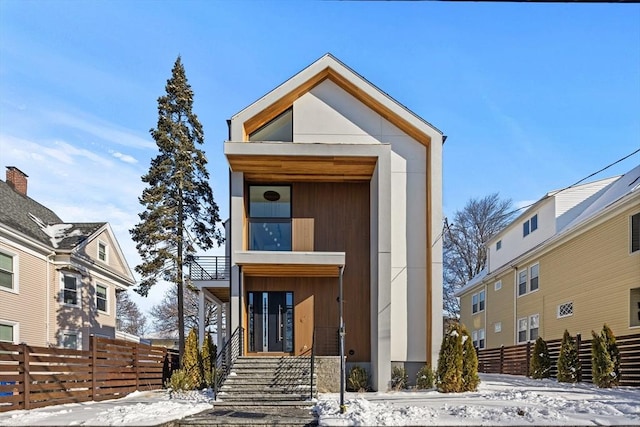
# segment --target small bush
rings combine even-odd
[[[617,348],[616,338],[612,331],[607,324],[603,324],[603,328],[601,333],[605,342],[607,350],[613,364],[613,374],[614,378],[611,383],[612,386],[618,386],[621,378],[620,363],[620,355],[618,347]]]
[[[416,385],[417,389],[430,389],[434,387],[435,375],[434,371],[431,368],[429,364],[425,364],[417,373],[416,378]]]
[[[400,366],[394,366],[392,370],[391,381],[391,388],[397,391],[407,388],[408,382],[408,376],[404,367]]]
[[[209,387],[213,387],[215,365],[216,355],[216,347],[213,343],[209,332],[206,333],[202,347],[201,355],[202,363],[203,377],[205,385]]]
[[[530,374],[531,378],[538,379],[549,378],[551,369],[551,360],[546,341],[542,337],[538,337],[534,345],[530,368]]]
[[[166,380],[165,387],[174,391],[184,391],[192,389],[189,379],[185,371],[181,369],[174,371],[171,376],[169,380]]]
[[[603,336],[592,331],[591,351],[592,369],[593,383],[600,388],[610,388],[615,377],[614,371],[614,366],[606,347],[606,343]]]
[[[367,373],[365,369],[360,366],[356,365],[351,368],[348,377],[347,391],[363,392],[368,391],[369,387],[369,378]]]
[[[443,337],[439,355],[437,371],[437,387],[439,391],[445,393],[462,391],[463,349],[461,329],[459,325],[455,323],[450,325]]]
[[[462,391],[476,391],[480,380],[478,373],[478,362],[476,350],[473,346],[471,338],[467,330],[463,327],[461,328],[463,344],[462,348],[463,350],[462,361],[463,359],[462,368]]]
[[[578,377],[578,373],[581,368],[578,355],[577,345],[574,339],[566,329],[564,332],[557,364],[557,378],[558,382],[564,382],[573,383],[577,382]]]
[[[198,346],[198,335],[196,330],[194,327],[189,333],[185,341],[185,347],[184,356],[182,360],[182,368],[187,376],[192,389],[203,387],[204,381],[203,368],[201,355]]]

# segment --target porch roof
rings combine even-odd
[[[236,251],[234,263],[242,267],[244,274],[250,276],[273,277],[339,277],[340,267],[345,267],[345,252],[310,252],[288,251]]]

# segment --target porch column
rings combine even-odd
[[[205,333],[205,290],[201,289],[199,293],[199,304],[198,315],[199,319],[198,323],[198,327],[199,347],[204,343]]]
[[[222,349],[224,341],[223,338],[222,314],[223,308],[223,304],[216,303],[216,323],[217,327],[216,332],[217,350],[219,351]]]

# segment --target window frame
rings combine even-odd
[[[472,333],[472,344],[474,348],[478,348],[478,330],[473,330]]]
[[[629,233],[630,239],[629,244],[630,254],[640,254],[640,212],[636,213],[637,214],[630,215],[629,220]],[[634,250],[634,237],[637,243],[637,246]],[[638,236],[634,236],[634,231],[635,233]],[[634,230],[634,222],[636,225]]]
[[[518,298],[527,294],[528,278],[528,267],[518,270],[516,270],[517,272],[516,280],[517,284],[517,292]],[[522,277],[524,273],[524,281],[522,281]],[[523,287],[524,284],[524,291],[522,291]]]
[[[634,329],[636,328],[640,328],[640,287],[635,288],[631,288],[629,291],[629,327]]]
[[[539,280],[540,266],[539,262],[538,262],[529,266],[528,271],[529,269],[528,280],[529,287],[528,291],[529,293],[534,292],[538,290],[540,285]],[[536,268],[536,273],[535,280],[536,287],[534,290],[533,287],[534,282],[533,269]]]
[[[109,247],[105,241],[98,239],[97,246],[96,258],[100,261],[108,264],[109,260]],[[101,258],[101,246],[104,247],[104,259]]]
[[[18,275],[19,269],[19,258],[18,254],[10,251],[0,247],[0,253],[12,259],[12,263],[11,280],[12,287],[8,288],[0,285],[0,290],[16,294],[19,294],[19,283],[20,283]]]
[[[95,305],[98,312],[107,314],[111,313],[109,311],[110,306],[109,301],[109,288],[108,286],[101,283],[96,283],[95,286]],[[103,310],[99,308],[98,299],[99,301],[99,295],[98,289],[99,287],[104,289],[105,291],[104,301],[105,309]]]
[[[472,314],[474,315],[479,313],[485,310],[486,304],[486,294],[484,289],[472,294]],[[476,302],[474,304],[474,300],[475,298]]]
[[[20,342],[19,331],[19,322],[17,322],[9,320],[0,319],[0,325],[12,327],[12,340],[11,344],[19,344]],[[1,342],[5,343],[9,343],[9,341],[0,341]]]
[[[540,323],[540,318],[539,313],[535,313],[537,314],[533,314],[528,317],[528,337],[529,341],[535,341],[539,335]],[[533,337],[532,331],[535,330],[535,337]],[[533,326],[535,324],[535,329]],[[535,318],[535,322],[534,321]]]
[[[501,250],[502,246],[502,240],[498,240],[496,243],[496,251],[497,251]]]
[[[538,214],[536,213],[522,223],[523,227],[523,238],[524,238],[536,231],[539,227],[538,226]]]
[[[569,301],[564,303],[558,304],[556,314],[557,314],[557,318],[560,319],[573,316],[574,312],[573,301]],[[567,306],[570,305],[571,307],[571,312],[568,314],[561,314],[561,309],[563,306]]]
[[[517,319],[517,331],[516,329],[517,337],[517,342],[518,344],[525,343],[529,340],[527,340],[528,334],[528,316],[525,317]],[[523,331],[524,333],[524,340],[522,340],[520,336]]]
[[[65,306],[78,308],[82,308],[82,285],[81,277],[77,274],[66,272],[61,272],[60,277],[60,304]],[[76,298],[76,304],[69,303],[65,301],[65,291],[67,291],[65,277],[70,277],[75,279],[76,289],[75,288]]]
[[[63,349],[82,350],[82,332],[78,330],[72,330],[66,329],[60,331],[59,336],[59,345],[58,347]],[[65,347],[64,340],[65,336],[72,336],[72,335],[76,337],[76,348],[69,347]]]

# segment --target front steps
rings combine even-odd
[[[311,399],[311,358],[302,356],[279,356],[249,357],[245,356],[237,359],[230,374],[218,392],[215,408],[231,406],[309,406],[310,402],[304,402]],[[316,395],[316,381],[314,377],[313,395]]]

